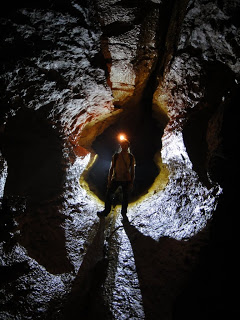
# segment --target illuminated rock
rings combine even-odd
[[[216,215],[218,200],[230,184],[231,165],[227,166],[224,152],[231,156],[233,147],[225,147],[234,135],[229,127],[229,119],[234,123],[234,108],[239,100],[239,53],[238,15],[239,5],[237,1],[161,1],[87,1],[52,1],[51,10],[45,2],[22,7],[20,2],[15,9],[4,11],[1,21],[1,115],[0,194],[3,198],[1,209],[1,268],[3,272],[1,293],[3,307],[0,311],[2,318],[62,318],[68,319],[68,310],[85,318],[122,319],[132,318],[141,319],[173,319],[172,313],[175,305],[181,311],[178,298],[196,267],[209,240],[209,226]],[[105,221],[98,219],[96,212],[104,208],[98,197],[100,188],[103,196],[106,183],[94,184],[99,175],[93,170],[91,181],[86,177],[98,154],[97,146],[104,145],[110,160],[117,147],[110,143],[109,135],[114,138],[120,128],[129,129],[132,146],[139,160],[137,167],[140,172],[149,169],[150,186],[145,182],[142,194],[138,194],[129,204],[128,221],[122,222],[118,205]],[[103,157],[101,164],[106,173],[110,164]],[[212,290],[206,290],[198,295],[204,297]],[[146,149],[151,155],[146,165]],[[142,184],[140,173],[136,183]],[[206,270],[213,272],[206,264]]]

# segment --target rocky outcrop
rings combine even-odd
[[[204,264],[204,251],[212,249],[213,241],[209,247],[209,224],[215,228],[216,211],[223,218],[226,212],[220,197],[220,208],[216,205],[221,194],[230,199],[231,176],[227,173],[234,158],[229,142],[233,133],[231,124],[235,106],[239,99],[239,1],[210,1],[206,0],[174,1],[157,0],[131,1],[101,0],[77,1],[63,0],[30,3],[26,0],[7,7],[1,12],[0,73],[0,127],[1,149],[0,157],[1,237],[1,301],[1,318],[74,319],[79,311],[86,318],[94,318],[98,314],[104,319],[123,319],[127,318],[148,319],[174,319],[183,313],[184,298],[192,299],[186,291],[197,290],[186,285],[200,263]],[[132,148],[137,160],[135,193],[129,208],[127,221],[122,222],[117,206],[105,222],[97,220],[96,212],[104,206],[97,196],[102,197],[105,189],[104,183],[112,154],[116,149],[115,135],[121,130],[125,130],[132,143]],[[209,268],[216,265],[211,261]]]
[[[170,130],[176,125],[183,128],[184,141],[194,168],[204,183],[208,184],[206,175],[213,155],[218,153],[221,117],[224,111],[229,105],[229,99],[231,95],[233,96],[238,85],[239,67],[239,60],[235,50],[239,45],[239,35],[237,30],[237,26],[232,9],[236,10],[238,5],[233,9],[232,5],[225,3],[218,7],[217,5],[209,2],[194,2],[189,4],[189,8],[184,20],[183,29],[175,56],[163,80],[155,93],[155,100],[165,109],[167,104],[168,111],[171,115]],[[218,26],[217,30],[213,26]]]

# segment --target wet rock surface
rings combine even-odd
[[[0,319],[129,319],[207,319],[222,316],[233,318],[236,310],[229,289],[236,274],[232,263],[234,247],[237,242],[234,226],[235,213],[230,210],[236,198],[232,187],[236,169],[236,106],[239,102],[239,1],[114,1],[66,1],[45,1],[33,4],[26,1],[7,6],[1,15],[0,86],[1,93],[0,130],[1,147],[0,160],[1,231],[0,236]],[[131,126],[130,139],[140,164],[144,164],[144,151],[137,138],[146,133],[147,140],[156,133],[151,163],[158,169],[153,183],[137,201],[130,203],[127,218],[122,220],[119,206],[114,207],[108,217],[99,219],[95,213],[104,207],[83,178],[97,152],[98,138],[110,149],[114,148],[107,138],[107,132],[116,133],[127,123]],[[147,119],[153,118],[159,129],[150,130]],[[141,184],[140,174],[135,184]],[[103,176],[102,190],[106,189]]]

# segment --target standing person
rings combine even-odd
[[[128,140],[121,135],[120,140],[121,151],[113,156],[109,172],[107,190],[105,203],[105,207],[104,211],[98,212],[98,216],[106,216],[110,213],[112,204],[112,199],[115,192],[119,186],[121,186],[123,195],[122,200],[122,207],[121,212],[124,218],[126,216],[128,204],[128,196],[129,192],[132,188],[135,177],[135,159],[133,155],[129,151],[130,144]]]

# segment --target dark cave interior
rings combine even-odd
[[[206,73],[202,85],[206,88],[204,100],[198,106],[194,111],[189,113],[189,118],[185,124],[183,132],[184,142],[189,156],[193,164],[193,168],[197,172],[200,179],[206,186],[210,187],[208,173],[213,181],[219,181],[221,174],[216,175],[215,170],[216,164],[221,157],[225,152],[221,149],[223,144],[219,143],[220,147],[214,153],[211,157],[211,145],[213,137],[216,137],[221,131],[219,142],[226,133],[222,132],[221,123],[222,119],[225,117],[226,109],[237,101],[236,95],[237,87],[234,80],[234,74],[228,67],[221,63],[210,63],[206,63]],[[232,97],[230,102],[228,96],[231,91]]]
[[[208,245],[201,253],[198,267],[193,274],[189,282],[177,300],[174,312],[174,319],[185,318],[183,319],[190,320],[195,310],[198,309],[198,313],[193,318],[197,320],[204,319],[217,319],[221,317],[230,318],[234,318],[236,314],[237,297],[234,293],[234,286],[238,272],[238,268],[234,261],[234,256],[239,244],[238,233],[238,227],[235,216],[237,205],[237,190],[235,186],[236,172],[234,168],[237,168],[238,151],[236,147],[237,143],[237,138],[236,133],[238,125],[238,118],[233,116],[240,99],[239,92],[239,87],[236,86],[229,101],[227,106],[224,110],[223,123],[221,133],[222,140],[221,149],[219,153],[215,155],[214,162],[211,167],[211,173],[214,179],[221,183],[224,193],[220,200],[210,228],[210,240]]]
[[[28,201],[46,201],[47,199],[55,196],[63,183],[65,173],[62,169],[62,146],[58,131],[53,129],[50,122],[44,118],[42,111],[38,112],[34,112],[30,109],[24,108],[7,124],[3,144],[3,152],[8,162],[8,176],[6,181],[5,192],[5,196],[17,196],[28,197]],[[34,183],[31,181],[34,177]]]
[[[120,116],[115,123],[109,127],[100,135],[96,138],[92,145],[92,147],[98,156],[97,159],[87,173],[85,179],[88,183],[91,191],[95,193],[101,200],[104,200],[105,196],[108,172],[113,154],[119,151],[120,146],[117,138],[120,133],[124,133],[130,142],[130,152],[134,155],[137,165],[135,171],[135,182],[133,192],[132,190],[130,201],[136,200],[147,192],[150,187],[159,173],[159,168],[155,162],[154,157],[156,153],[161,151],[161,138],[164,130],[156,119],[153,118],[151,113],[146,114],[140,110],[140,112],[127,112]]]

